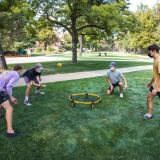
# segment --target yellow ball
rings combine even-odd
[[[57,63],[57,65],[56,66],[60,68],[62,67],[62,63]]]

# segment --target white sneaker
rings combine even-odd
[[[37,91],[36,90],[35,95],[45,95],[45,93],[43,92]]]
[[[120,98],[123,98],[123,93],[120,93]]]
[[[30,103],[28,103],[30,102],[25,100],[24,103],[24,105],[29,106],[33,105]]]
[[[148,113],[147,113],[143,116],[145,120],[146,119],[152,119],[153,117],[153,115]]]

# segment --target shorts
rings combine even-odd
[[[8,100],[10,100],[10,96],[4,91],[0,91],[0,105]]]
[[[27,85],[30,81],[33,81],[31,80],[27,77],[25,75],[24,80]],[[36,78],[35,80],[32,80],[37,84],[39,84],[39,82]]]
[[[112,84],[113,86],[113,90],[118,86],[119,86],[120,81],[114,84]],[[109,90],[111,90],[111,87],[109,87]]]
[[[154,88],[152,85],[149,90],[150,90],[151,93]],[[156,96],[160,97],[160,92],[157,92]]]

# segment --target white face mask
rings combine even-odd
[[[109,68],[112,70],[110,71],[114,71],[115,69],[115,67],[113,66]]]
[[[38,68],[37,67],[36,72],[41,73],[43,70],[43,68]]]

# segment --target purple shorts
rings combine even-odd
[[[31,80],[27,77],[25,75],[24,80],[27,85],[30,81],[33,81]],[[35,80],[32,80],[37,84],[39,84],[39,82],[36,78]]]

